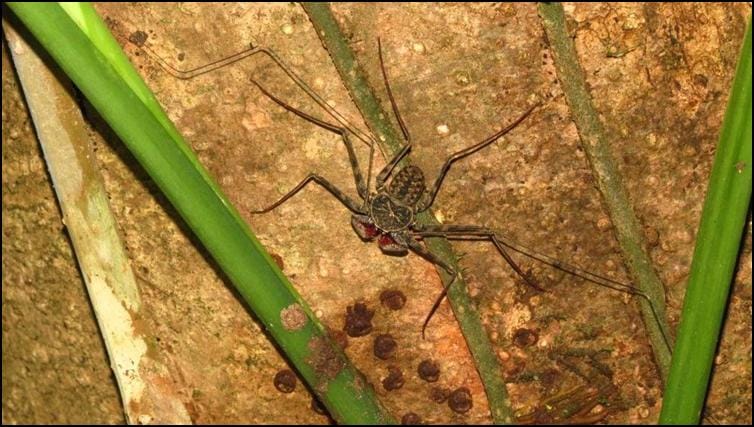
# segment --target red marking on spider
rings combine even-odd
[[[382,234],[379,238],[379,245],[382,246],[390,246],[395,245],[397,244],[395,240],[388,234]]]
[[[374,238],[381,234],[381,233],[378,229],[374,224],[367,223],[365,222],[361,222],[364,232],[365,230],[365,235],[369,238]]]

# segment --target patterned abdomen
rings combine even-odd
[[[424,177],[421,169],[415,166],[407,166],[400,170],[392,179],[388,188],[388,194],[393,198],[403,203],[408,206],[415,206],[421,198],[426,188]]]

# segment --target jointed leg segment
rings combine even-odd
[[[420,204],[417,211],[422,212],[430,208],[452,163],[458,160],[468,156],[484,148],[506,134],[517,126],[527,118],[540,104],[535,104],[526,111],[510,124],[491,136],[480,142],[457,152],[451,155],[445,162],[442,167],[438,176],[426,195],[427,196]]]
[[[465,226],[443,224],[439,225],[429,225],[417,227],[416,235],[423,237],[444,237],[450,239],[459,238],[478,237],[491,241],[496,247],[505,260],[527,285],[540,291],[544,291],[530,276],[520,268],[507,251],[504,245],[498,239],[496,234],[491,230],[477,226]]]
[[[283,203],[302,189],[307,184],[311,181],[314,181],[326,189],[351,211],[358,214],[366,214],[361,209],[360,205],[354,200],[345,194],[327,180],[317,174],[311,173],[290,191],[277,201],[268,207],[261,210],[251,211],[252,214],[260,214],[269,212]]]
[[[542,289],[538,285],[534,284],[527,275],[513,261],[507,253],[505,248],[509,249],[590,282],[612,289],[640,297],[648,303],[656,322],[661,324],[659,315],[652,301],[645,293],[633,286],[602,276],[589,272],[583,269],[560,261],[552,257],[534,251],[528,248],[497,235],[494,231],[484,227],[476,226],[441,224],[443,225],[429,225],[416,227],[413,234],[420,237],[444,237],[451,240],[456,239],[483,239],[492,241],[509,264],[527,284],[538,289]],[[664,328],[659,327],[666,345],[671,349],[671,341]]]

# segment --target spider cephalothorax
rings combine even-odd
[[[369,202],[369,213],[375,225],[384,232],[391,232],[404,230],[414,223],[414,217],[417,212],[417,204],[422,197],[426,188],[423,172],[418,167],[409,165],[401,169],[393,178],[387,188],[380,188],[378,193],[371,196]]]
[[[405,230],[414,222],[414,207],[403,203],[399,200],[392,197],[386,193],[377,193],[371,200],[369,206],[369,213],[375,225],[381,230],[385,232],[391,232]]]
[[[378,192],[370,195],[366,201],[368,215],[352,215],[352,225],[357,234],[365,241],[377,239],[382,251],[389,255],[405,255],[408,251],[408,238],[405,234],[415,222],[415,216],[418,211],[417,205],[424,195],[426,187],[423,172],[418,167],[409,165],[399,170],[387,186],[378,187]]]

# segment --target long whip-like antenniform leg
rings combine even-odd
[[[157,62],[166,72],[179,79],[187,80],[219,69],[257,54],[266,55],[300,88],[344,128],[368,145],[373,146],[375,142],[373,137],[348,121],[348,119],[331,106],[307,84],[286,64],[281,60],[273,50],[262,47],[256,47],[252,45],[248,48],[227,57],[187,70],[180,70],[166,61],[145,44],[132,41],[130,42],[145,52]]]
[[[350,140],[347,129],[336,126],[316,118],[291,106],[270,93],[261,85],[252,79],[251,81],[269,98],[282,107],[309,122],[335,133],[339,134],[342,138],[347,150],[350,164],[354,177],[359,196],[366,201],[368,197],[368,189],[369,181],[365,182],[359,166],[352,142]],[[373,155],[374,145],[370,146],[370,169],[371,167],[371,159]]]
[[[486,240],[491,241],[510,264],[510,256],[505,256],[505,248],[509,249],[592,283],[605,287],[640,297],[649,303],[654,318],[662,333],[665,344],[668,348],[672,349],[668,332],[664,330],[663,323],[660,319],[659,314],[653,302],[644,292],[633,286],[593,273],[581,268],[560,261],[553,257],[535,251],[527,247],[500,236],[492,230],[484,227],[469,225],[458,225],[443,224],[439,225],[425,225],[417,227],[413,234],[422,237],[444,237],[450,240]],[[527,278],[521,272],[517,271],[522,277]]]
[[[410,143],[411,139],[410,133],[401,116],[395,100],[393,94],[389,81],[383,58],[380,38],[377,39],[378,45],[378,50],[380,65],[384,83],[386,87],[387,92],[391,105],[393,111],[401,129],[403,135],[407,142]]]
[[[442,167],[440,172],[433,185],[428,192],[428,197],[424,200],[418,208],[419,212],[425,211],[431,206],[452,163],[460,159],[470,155],[478,151],[492,143],[512,130],[527,118],[540,104],[535,104],[526,111],[513,122],[493,135],[478,143],[452,154],[445,162]]]
[[[383,79],[393,112],[400,126],[403,135],[406,140],[406,144],[384,167],[376,177],[376,185],[378,189],[381,189],[390,174],[395,167],[407,154],[411,149],[412,145],[410,133],[401,116],[396,102],[393,95],[384,63],[380,39],[378,37],[378,50],[381,70]]]

